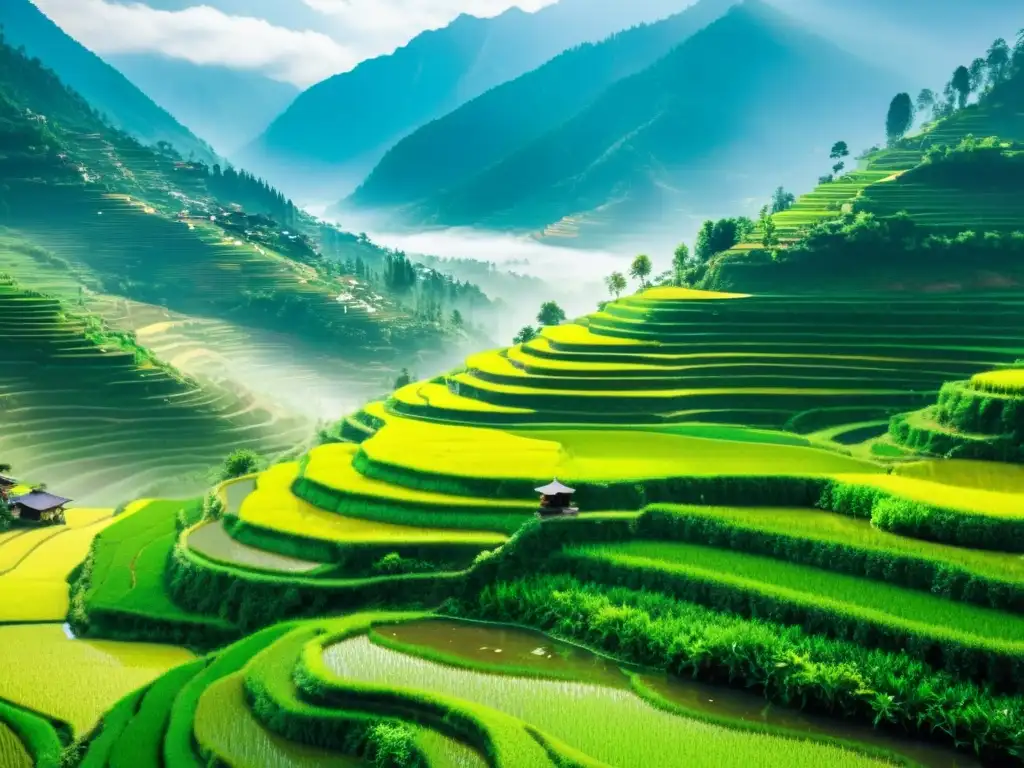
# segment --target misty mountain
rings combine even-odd
[[[778,183],[802,187],[829,168],[829,146],[841,138],[857,148],[881,135],[888,101],[899,85],[896,77],[848,54],[759,0],[748,0],[696,34],[646,70],[616,82],[572,118],[468,180],[404,212],[404,224],[540,230],[568,216],[600,228],[602,236],[610,236],[627,222],[637,230],[665,223],[680,236],[702,217],[751,209],[754,200],[765,199]]]
[[[448,114],[420,128],[391,148],[361,187],[346,203],[358,207],[397,206],[410,203],[467,179],[573,116],[614,82],[646,68],[695,33],[723,15],[737,0],[702,0],[687,10],[656,23],[634,27],[595,44],[586,43],[563,53],[537,69],[494,88]]]
[[[257,137],[270,123],[299,93],[300,89],[294,85],[273,80],[258,72],[237,70],[221,66],[199,65],[183,60],[148,54],[105,55],[106,60],[179,121],[211,144],[221,154],[228,155],[240,149]]]
[[[394,142],[430,120],[441,116],[492,87],[523,74],[569,48],[587,41],[596,41],[631,25],[661,18],[692,4],[692,0],[638,0],[626,4],[616,0],[563,0],[531,14],[514,7],[497,17],[483,19],[464,14],[442,29],[425,32],[391,54],[365,61],[351,71],[330,78],[306,90],[237,160],[279,181],[302,181],[308,191],[315,182],[335,199],[356,185]]]
[[[65,33],[28,0],[3,0],[0,4],[0,20],[6,41],[12,46],[23,47],[28,55],[39,58],[44,65],[55,71],[62,81],[79,93],[113,125],[147,144],[154,144],[160,140],[169,142],[185,156],[193,153],[197,159],[213,161],[212,150],[141,91],[119,72]]]

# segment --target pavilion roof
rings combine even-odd
[[[575,489],[568,487],[561,483],[556,478],[549,484],[535,489],[535,491],[543,495],[547,496],[559,494],[570,494],[575,492]]]
[[[33,491],[31,492],[11,499],[11,504],[18,505],[39,512],[43,512],[58,508],[70,502],[72,500],[42,491]]]
[[[18,480],[11,476],[0,473],[0,485],[12,486],[18,484]]]

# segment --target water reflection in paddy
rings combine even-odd
[[[617,662],[574,645],[557,641],[541,633],[515,627],[442,619],[428,620],[376,627],[375,635],[455,664],[486,665],[491,669],[508,673],[507,679],[469,670],[453,670],[403,655],[390,654],[364,640],[361,648],[344,644],[328,650],[327,659],[336,672],[362,679],[369,668],[379,664],[390,671],[375,670],[371,676],[377,681],[430,689],[486,704],[526,720],[599,759],[618,766],[666,764],[637,762],[639,752],[622,753],[610,741],[624,742],[623,722],[630,722],[630,750],[638,747],[638,733],[647,732],[654,741],[663,744],[668,732],[679,731],[671,737],[676,751],[680,739],[706,738],[705,748],[686,758],[696,765],[717,765],[710,743],[725,745],[716,738],[723,733],[733,735],[732,749],[766,748],[755,764],[772,765],[770,748],[775,741],[659,712],[631,692],[629,677]],[[742,691],[683,680],[656,673],[640,673],[639,680],[666,699],[686,709],[713,717],[774,726],[799,734],[827,736],[898,753],[922,765],[937,768],[973,768],[982,764],[975,759],[925,742],[906,739],[841,719],[815,716],[769,704],[763,697]],[[823,765],[822,745],[810,744],[800,749],[807,757],[791,764]],[[835,765],[871,764],[871,760],[846,752]],[[511,675],[571,679],[573,683],[521,679]],[[585,725],[589,718],[593,724],[607,723],[604,736]],[[663,736],[657,728],[670,729]]]

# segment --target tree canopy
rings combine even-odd
[[[513,339],[513,343],[520,344],[526,343],[537,337],[538,333],[537,329],[530,325],[526,325],[519,330]]]
[[[647,284],[647,279],[651,274],[653,267],[649,256],[643,254],[635,256],[630,268],[630,275],[634,278],[639,280],[643,289]]]
[[[263,462],[262,456],[250,449],[238,449],[233,452],[224,460],[220,475],[222,480],[228,480],[251,474],[260,470]]]
[[[912,101],[909,95],[904,92],[896,95],[891,102],[886,119],[886,133],[889,143],[893,144],[903,138],[913,123],[914,114]]]
[[[621,272],[615,271],[605,278],[605,284],[611,294],[618,298],[621,294],[628,286],[625,276]]]
[[[537,316],[537,322],[543,326],[552,326],[562,324],[566,319],[566,312],[554,301],[548,301],[543,303]]]

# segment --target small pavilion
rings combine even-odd
[[[540,507],[537,514],[541,517],[551,517],[561,515],[575,515],[579,512],[578,508],[572,506],[571,496],[576,490],[560,483],[556,478],[550,484],[534,489],[541,494]]]
[[[58,524],[64,524],[64,506],[72,500],[42,491],[36,490],[23,495],[11,498],[9,503],[13,516],[23,521]]]

